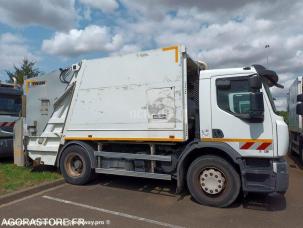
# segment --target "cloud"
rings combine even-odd
[[[177,9],[184,8],[186,9],[195,7],[203,11],[212,11],[220,9],[229,10],[234,10],[243,7],[243,6],[251,3],[251,1],[249,0],[227,0],[223,1],[219,0],[190,0],[184,1],[180,0],[174,1],[150,0],[121,0],[125,5],[133,8],[142,9],[150,9],[155,8],[159,9],[161,8],[165,10],[170,9]],[[275,0],[267,0],[268,1],[264,1],[272,3],[277,1]],[[255,3],[258,2],[264,2],[263,0],[256,0]]]
[[[58,32],[50,39],[43,41],[42,46],[42,50],[49,54],[64,56],[66,57],[71,56],[76,56],[84,53],[91,52],[100,51],[113,52],[122,46],[123,40],[122,36],[118,34],[113,34],[109,27],[103,26],[91,25],[83,29],[73,29],[66,33],[62,32]]]
[[[74,0],[46,0],[21,0],[23,1],[15,0],[8,1],[0,1],[0,22],[7,24],[11,26],[15,26],[20,27],[20,26],[39,25],[48,27],[60,30],[65,30],[69,29],[73,27],[76,20],[76,12],[74,8]]]
[[[120,0],[129,11],[129,17],[125,17],[121,20],[117,19],[120,33],[127,38],[124,42],[131,42],[145,49],[181,43],[186,45],[192,57],[206,61],[212,68],[241,67],[257,63],[262,64],[276,71],[280,76],[280,81],[285,85],[287,89],[273,89],[274,96],[277,100],[277,106],[284,109],[288,85],[303,71],[303,28],[297,20],[303,17],[303,2],[296,0],[291,0],[287,2],[280,0],[254,1],[245,1],[229,0],[224,2],[215,0],[207,1],[190,0],[186,1],[158,1]],[[271,48],[264,49],[268,43]]]
[[[220,18],[224,13],[230,14],[248,5],[253,5],[261,3],[264,5],[269,4],[276,2],[276,0],[257,0],[253,1],[247,0],[202,0],[185,0],[187,1],[179,0],[172,1],[152,0],[120,0],[123,5],[130,11],[132,15],[136,14],[139,15],[143,15],[149,18],[160,21],[168,12],[179,11],[187,11],[193,9],[195,9],[200,12],[202,17]],[[221,16],[217,17],[218,12]]]
[[[81,3],[89,7],[100,10],[106,13],[110,13],[115,11],[115,10],[119,8],[119,3],[115,0],[80,0]]]
[[[5,71],[8,70],[12,69],[14,65],[19,65],[24,58],[26,58],[35,61],[39,59],[31,52],[29,50],[24,40],[20,37],[11,33],[5,33],[1,35],[0,36],[0,79],[4,80],[8,78],[5,77]]]
[[[113,55],[181,43],[187,46],[190,54],[193,58],[202,60],[208,63],[211,68],[240,67],[258,63],[277,71],[280,77],[281,82],[287,85],[298,75],[302,74],[303,58],[303,28],[297,18],[303,18],[303,2],[298,0],[285,1],[281,0],[252,1],[246,0],[228,0],[224,1],[214,0],[163,1],[157,0],[110,0],[106,1],[80,0],[81,4],[88,10],[85,18],[90,21],[91,15],[90,10],[97,9],[103,12],[102,17],[94,21],[95,25],[89,25],[81,29],[73,29],[66,32],[56,32],[53,37],[43,41],[42,50],[50,54],[64,56],[77,56],[84,53],[99,51],[103,54]],[[278,100],[279,108],[285,107],[284,99],[288,89],[280,90],[273,89],[274,95]],[[271,48],[264,49],[268,43]],[[108,17],[107,12],[114,20]]]

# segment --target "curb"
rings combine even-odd
[[[0,205],[1,205],[26,197],[44,190],[55,187],[61,185],[65,183],[65,180],[62,178],[59,179],[51,182],[44,183],[31,187],[20,190],[0,196]]]

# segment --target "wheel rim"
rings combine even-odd
[[[223,173],[223,172],[218,169],[213,167],[208,167],[210,168],[206,168],[201,172],[200,177],[200,185],[203,191],[208,194],[213,195],[217,195],[223,192],[224,189],[226,185],[226,179],[224,174]]]
[[[83,172],[84,168],[84,164],[83,160],[79,155],[74,153],[70,153],[67,157],[65,161],[65,166],[67,174],[72,177],[80,177]]]

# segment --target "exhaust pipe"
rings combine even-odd
[[[14,88],[18,87],[17,86],[17,81],[16,77],[12,77]]]
[[[196,62],[198,66],[201,70],[207,70],[208,68],[208,64],[202,61],[199,60],[197,61]]]

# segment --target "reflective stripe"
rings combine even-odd
[[[13,127],[15,123],[16,122],[0,122],[0,127]]]
[[[246,142],[248,143],[243,143],[245,144],[241,146],[240,149],[248,149],[253,145],[256,143],[252,142]]]
[[[178,46],[172,46],[168,47],[162,48],[163,51],[167,51],[174,50],[175,52],[175,62],[178,63],[179,58],[178,54],[179,56]]]
[[[252,142],[257,143],[255,142],[264,143],[272,143],[272,139],[250,139],[234,138],[201,138],[202,141],[209,142],[242,142],[246,143],[248,142]]]
[[[258,150],[264,150],[268,148],[271,144],[272,143],[263,143],[260,145],[259,146],[257,149]]]
[[[272,139],[246,139],[228,138],[202,138],[201,140],[205,142],[238,142],[239,144],[239,149],[244,150],[272,150]]]

